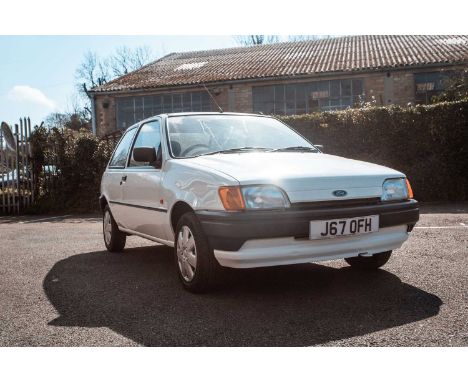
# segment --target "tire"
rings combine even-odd
[[[193,212],[189,212],[182,215],[177,224],[175,232],[175,237],[174,254],[176,269],[180,280],[184,288],[193,293],[199,293],[208,291],[214,289],[219,283],[222,268],[216,260],[212,249],[199,221]]]
[[[120,252],[124,249],[126,242],[126,234],[119,230],[117,224],[114,219],[108,205],[106,205],[104,209],[103,216],[103,234],[104,242],[106,247],[109,252]]]
[[[345,261],[353,268],[369,270],[374,270],[379,268],[386,264],[390,257],[391,257],[392,251],[388,251],[386,252],[378,253],[373,255],[369,257],[361,256],[346,258],[345,257]]]

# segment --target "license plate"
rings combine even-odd
[[[379,215],[373,215],[369,216],[338,219],[330,220],[310,221],[310,232],[309,239],[318,239],[350,235],[356,235],[374,232],[378,231],[379,227]]]

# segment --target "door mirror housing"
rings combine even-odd
[[[136,162],[140,162],[147,163],[152,166],[158,169],[162,167],[162,149],[160,144],[156,153],[155,147],[135,147],[133,150],[133,158]]]
[[[314,144],[314,146],[320,150],[322,152],[324,152],[324,146],[319,144]]]
[[[137,147],[133,149],[133,159],[137,162],[145,162],[152,163],[156,161],[156,157],[157,157],[155,150],[153,147]]]

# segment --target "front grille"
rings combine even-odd
[[[350,207],[359,207],[372,206],[377,205],[381,203],[381,199],[378,197],[374,198],[349,199],[345,200],[334,200],[311,202],[300,202],[291,204],[291,209],[296,210],[319,209],[333,208]]]

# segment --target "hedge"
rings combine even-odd
[[[416,198],[422,201],[468,201],[468,100],[413,107],[372,107],[334,112],[327,112],[296,116],[284,116],[280,118],[316,144],[323,144],[327,153],[377,163],[402,171],[410,179]],[[61,174],[52,186],[39,178],[41,190],[36,204],[30,211],[39,213],[71,211],[82,212],[95,211],[99,209],[98,201],[100,180],[113,148],[113,143],[101,140],[85,130],[79,132],[55,129],[49,131],[39,127],[33,135],[33,158],[36,168],[40,169],[45,164],[55,164]]]
[[[38,195],[36,202],[27,212],[33,213],[84,212],[95,212],[99,210],[99,205],[98,201],[100,189],[100,181],[114,147],[113,142],[101,140],[87,130],[73,131],[69,129],[55,129],[48,130],[41,126],[35,130],[31,137],[32,145],[32,160],[34,164],[36,180],[38,178],[36,195]],[[54,166],[57,170],[57,176],[45,176],[41,169],[44,165]]]
[[[343,111],[318,113],[306,115],[279,117],[286,123],[316,144],[322,144],[326,153],[381,164],[398,170],[406,174],[410,181],[417,199],[423,201],[468,201],[468,100],[453,102],[447,102],[424,106],[406,107],[372,107],[360,109],[350,109]]]

